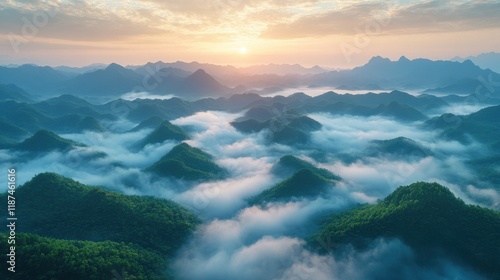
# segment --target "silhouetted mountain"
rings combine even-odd
[[[19,102],[23,102],[30,103],[34,101],[30,98],[28,93],[22,89],[12,84],[8,84],[10,85],[0,85],[0,100],[11,100]]]
[[[231,91],[230,89],[222,85],[206,72],[201,69],[199,69],[187,77],[176,87],[171,92],[183,98],[198,98],[210,96],[224,96],[228,95]]]
[[[37,153],[47,152],[55,150],[62,151],[66,151],[76,146],[81,146],[83,145],[70,140],[61,137],[54,133],[46,130],[40,130],[32,136],[14,147],[19,150]]]
[[[310,79],[310,83],[316,85],[321,85],[336,86],[337,88],[352,89],[424,89],[444,87],[458,83],[464,80],[477,79],[480,77],[488,77],[492,75],[493,80],[499,80],[500,75],[489,70],[483,70],[468,60],[461,63],[448,61],[433,61],[426,59],[419,59],[409,60],[402,56],[398,61],[390,61],[389,59],[378,57],[373,57],[366,65],[349,70],[335,71],[316,75]],[[479,79],[476,84],[480,84]]]
[[[143,121],[136,126],[128,132],[134,132],[139,131],[145,129],[152,129],[157,128],[160,124],[164,122],[164,118],[163,120],[162,118],[157,116],[153,116],[148,119]]]
[[[138,74],[131,70],[114,63],[112,63],[104,69],[100,69],[95,71],[86,73],[75,77],[69,80],[61,87],[60,91],[64,93],[68,92],[74,94],[81,96],[118,96],[132,91],[142,85],[142,77]]]
[[[139,147],[143,147],[149,144],[161,143],[167,140],[183,141],[189,139],[189,137],[186,132],[185,132],[179,127],[172,124],[168,121],[163,121],[158,127],[149,134],[140,142]]]
[[[443,255],[467,264],[476,269],[483,272],[491,279],[497,279],[500,275],[500,270],[497,264],[500,262],[500,238],[497,234],[500,230],[500,213],[479,206],[467,205],[461,200],[456,198],[447,188],[435,183],[424,183],[420,182],[408,186],[400,187],[378,204],[363,206],[347,212],[334,216],[319,234],[317,240],[325,240],[329,246],[337,246],[350,243],[360,247],[372,240],[379,238],[398,238],[413,248],[422,260],[428,262],[434,258],[438,259]]]
[[[283,176],[290,176],[300,170],[305,169],[313,171],[314,173],[323,177],[326,179],[337,180],[341,180],[341,178],[326,169],[317,167],[306,161],[296,157],[292,155],[287,155],[280,158],[273,166],[272,171],[277,174]]]
[[[6,148],[10,148],[16,144],[21,140],[30,134],[28,131],[17,126],[8,121],[4,121],[3,119],[0,119],[0,149]]]
[[[302,66],[298,64],[269,64],[265,65],[256,65],[240,68],[238,70],[239,73],[249,74],[253,75],[260,74],[267,74],[288,75],[310,75],[322,73],[326,72],[328,70],[323,69],[317,65],[311,68],[307,68]]]
[[[181,143],[175,147],[158,161],[146,170],[161,176],[167,177],[171,176],[180,179],[195,181],[202,180],[211,180],[221,178],[224,176],[225,171],[214,162],[212,156],[201,150],[185,143]]]
[[[50,67],[46,66],[45,67],[32,65],[24,65],[14,68],[0,67],[0,84],[13,84],[29,92],[34,95],[54,94],[56,88],[69,78],[68,77]]]
[[[99,63],[95,63],[90,65],[81,67],[60,66],[58,66],[52,68],[58,71],[77,75],[78,74],[82,74],[90,72],[94,72],[94,71],[106,68],[109,65]]]
[[[294,198],[312,197],[325,194],[334,186],[333,182],[318,174],[310,169],[301,169],[289,178],[256,196],[248,201],[252,204],[263,204],[267,202],[280,201],[287,201]]]
[[[470,60],[471,61],[475,64],[483,69],[489,69],[496,72],[496,73],[500,73],[500,53],[490,52],[488,53],[482,53],[476,56],[469,56],[465,58],[457,57],[452,58],[451,61],[455,61],[462,62],[466,60]]]
[[[432,155],[432,152],[427,148],[421,144],[411,139],[404,137],[397,137],[397,138],[386,140],[375,140],[371,141],[371,145],[366,149],[366,155],[373,157],[390,157],[397,160],[401,160],[402,159],[411,161],[416,160]]]

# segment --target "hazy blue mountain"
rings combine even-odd
[[[375,140],[371,141],[371,145],[367,148],[365,152],[367,156],[376,157],[389,157],[398,160],[407,160],[409,161],[418,160],[425,157],[430,156],[433,154],[430,150],[421,144],[411,139],[404,137],[397,137],[397,138],[386,140]]]
[[[56,134],[50,131],[46,130],[41,130],[14,147],[18,150],[39,153],[47,152],[56,150],[61,151],[66,151],[76,146],[83,146],[83,145],[68,139],[63,138]]]
[[[341,178],[324,168],[319,168],[308,162],[292,155],[286,155],[282,157],[274,164],[272,169],[273,173],[283,176],[290,176],[300,170],[305,169],[313,171],[316,174],[326,179],[337,180],[341,180]]]
[[[216,97],[223,96],[227,96],[232,91],[228,87],[224,86],[203,70],[199,69],[184,79],[182,81],[179,85],[172,90],[172,94],[173,93],[182,98],[198,98],[210,96],[214,96]]]
[[[56,70],[57,70],[61,72],[69,73],[74,75],[87,73],[106,68],[109,65],[105,64],[99,63],[95,63],[93,64],[81,67],[61,66],[57,66],[52,68]]]
[[[81,132],[85,130],[96,131],[103,131],[105,130],[96,119],[90,116],[85,116],[76,114],[66,115],[54,118],[45,115],[36,110],[34,104],[20,103],[12,101],[0,102],[0,118],[8,122],[15,123],[17,127],[21,128],[33,133],[39,130],[44,129],[50,130],[59,133],[70,133]]]
[[[274,103],[273,106],[267,107],[262,107],[260,106],[253,110],[249,110],[242,119],[231,122],[231,125],[243,133],[254,133],[266,129],[269,131],[269,140],[275,142],[289,145],[304,144],[308,142],[310,132],[321,129],[322,125],[318,122],[293,110],[283,112],[278,109],[282,105],[276,106]],[[255,110],[261,113],[261,117],[257,117],[260,119],[264,119],[264,117],[272,117],[264,121],[256,120],[250,117],[256,114]]]
[[[153,116],[149,118],[139,123],[139,124],[129,131],[130,132],[135,132],[146,129],[152,129],[157,128],[160,124],[164,122],[165,120],[160,117],[156,116]]]
[[[469,56],[465,58],[457,57],[452,58],[451,61],[455,61],[462,62],[466,60],[470,60],[480,67],[484,69],[489,69],[498,73],[500,73],[500,53],[492,52],[488,52],[490,53],[482,53],[478,55],[474,56]]]
[[[181,128],[177,126],[172,124],[168,121],[164,121],[142,140],[140,141],[139,145],[141,148],[149,144],[161,143],[167,140],[183,141],[189,139],[188,134]]]
[[[0,65],[0,84],[13,84],[29,92],[34,95],[38,95],[55,94],[55,89],[68,79],[68,77],[62,73],[53,69],[53,68],[46,66],[45,67],[33,65],[23,65],[15,68],[1,67]]]
[[[30,96],[27,92],[15,85],[11,84],[7,85],[0,85],[0,100],[11,100],[19,102],[23,102],[30,103],[34,101],[30,98]]]
[[[444,87],[458,83],[464,80],[476,79],[481,76],[486,78],[492,75],[493,80],[499,80],[500,75],[490,70],[484,70],[477,66],[469,60],[463,62],[439,61],[433,61],[426,59],[416,59],[412,60],[402,57],[397,61],[391,61],[388,59],[377,56],[372,58],[368,63],[363,66],[350,70],[334,71],[316,75],[310,79],[310,83],[316,85],[327,85],[347,89],[424,89]]]
[[[283,201],[284,202],[288,201],[294,198],[312,197],[326,194],[334,185],[334,181],[328,179],[322,176],[311,169],[307,168],[306,169],[302,169],[293,174],[292,176],[280,183],[252,198],[248,201],[252,204],[263,204],[267,202]]]
[[[42,113],[48,116],[53,117],[59,117],[67,115],[75,114],[92,117],[101,120],[105,119],[108,120],[116,120],[116,116],[108,113],[102,113],[97,105],[92,104],[85,100],[75,96],[67,94],[52,98],[33,104],[33,108]]]
[[[378,204],[363,206],[347,212],[335,215],[318,235],[317,240],[322,240],[334,249],[342,244],[353,244],[357,246],[362,246],[377,238],[398,238],[413,248],[421,259],[427,261],[444,255],[460,262],[464,262],[476,269],[485,273],[489,279],[497,279],[500,275],[500,270],[497,264],[500,262],[500,238],[497,233],[500,229],[500,213],[492,210],[473,205],[467,205],[461,200],[456,198],[450,190],[436,183],[425,183],[419,182],[408,186],[400,187]]]
[[[459,116],[451,114],[444,114],[438,117],[435,117],[425,122],[424,127],[434,129],[441,131],[441,137],[450,140],[456,140],[463,143],[469,143],[474,140],[489,144],[496,144],[500,138],[500,122],[498,122],[498,116],[500,116],[500,105],[495,106],[491,106],[471,114],[463,116]]]
[[[213,157],[207,153],[197,148],[191,146],[185,143],[181,143],[175,147],[158,161],[146,170],[164,177],[174,177],[180,179],[192,181],[207,180],[212,180],[222,178],[224,175],[225,171],[215,163],[213,161]]]
[[[11,122],[10,121],[6,121],[0,118],[0,149],[7,148],[9,148],[13,146],[30,134],[28,131],[15,125]]]
[[[118,96],[132,91],[142,85],[142,77],[132,70],[123,67],[115,63],[112,63],[104,69],[100,69],[95,71],[82,74],[75,77],[69,80],[63,85],[60,88],[60,92],[65,93],[69,93],[80,96]]]

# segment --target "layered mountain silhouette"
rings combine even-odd
[[[156,128],[165,121],[165,120],[158,116],[153,116],[141,122],[136,126],[129,131],[130,132],[135,132],[146,129],[152,129]]]
[[[397,137],[397,138],[386,140],[375,140],[371,141],[371,145],[366,149],[365,154],[371,157],[388,157],[393,159],[402,160],[407,160],[409,161],[418,160],[425,157],[430,156],[433,154],[430,150],[421,144],[411,139],[404,137]]]
[[[372,240],[380,238],[397,238],[409,245],[418,253],[420,258],[427,261],[441,256],[445,256],[467,264],[478,269],[491,279],[497,279],[500,275],[500,270],[497,264],[500,262],[500,239],[497,233],[500,229],[500,216],[499,212],[476,206],[466,204],[461,200],[456,198],[449,189],[436,183],[427,183],[419,182],[408,186],[400,187],[378,204],[363,206],[334,216],[319,234],[316,240],[323,241],[323,249],[333,249],[343,244],[353,244],[357,246],[363,246]]]
[[[152,172],[159,176],[166,177],[171,177],[191,181],[202,181],[219,179],[225,176],[225,170],[213,162],[213,157],[200,149],[191,146],[186,143],[182,143],[176,146],[159,160],[146,170]]]
[[[11,100],[19,102],[24,102],[29,103],[34,102],[26,91],[13,84],[3,85],[0,84],[0,100]]]
[[[469,60],[462,62],[440,61],[433,61],[426,59],[418,59],[410,60],[403,56],[397,61],[392,61],[388,59],[378,56],[372,58],[368,63],[360,67],[357,67],[351,70],[335,71],[316,75],[309,80],[310,84],[334,86],[338,88],[357,90],[364,89],[432,89],[446,87],[469,80],[476,80],[478,85],[480,84],[478,77],[488,78],[490,74],[494,81],[499,80],[500,75],[490,70],[484,70],[477,66]]]

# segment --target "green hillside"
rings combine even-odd
[[[75,146],[81,146],[83,145],[71,140],[63,138],[52,132],[47,130],[40,130],[30,137],[25,140],[19,144],[15,146],[16,149],[24,151],[35,152],[35,153],[44,152],[55,150],[63,151],[68,150]]]
[[[248,201],[252,204],[262,204],[266,202],[288,200],[294,197],[298,198],[301,197],[308,197],[317,196],[325,193],[333,186],[333,182],[315,172],[310,169],[301,169],[290,177],[282,182],[265,191]]]
[[[296,157],[292,155],[285,155],[279,159],[277,163],[273,165],[273,172],[279,175],[283,175],[288,176],[302,169],[308,169],[323,177],[327,179],[337,180],[341,180],[340,177],[325,169],[316,167],[312,164],[306,161]]]
[[[33,233],[53,238],[98,241],[108,240],[118,242],[133,243],[162,254],[171,254],[189,235],[197,223],[197,219],[190,212],[173,202],[157,198],[141,196],[129,196],[105,190],[99,187],[87,186],[54,173],[44,173],[37,176],[16,190],[16,215],[21,222],[16,228],[17,232]],[[0,201],[6,201],[6,194],[1,194]],[[6,212],[0,218],[5,219]]]
[[[158,175],[167,177],[171,176],[179,179],[192,180],[211,180],[221,178],[224,176],[225,171],[215,163],[213,161],[212,156],[201,150],[191,146],[186,143],[181,143],[175,147],[158,161],[146,170],[153,172]]]
[[[18,233],[16,237],[16,261],[15,274],[7,270],[8,265],[4,265],[0,273],[0,279],[83,279],[94,280],[125,279],[166,279],[165,270],[165,261],[157,254],[130,244],[107,241],[98,242],[56,239],[38,236],[34,234]],[[0,248],[1,252],[9,252],[8,242],[0,242]],[[0,233],[0,239],[7,240],[7,234]]]
[[[485,273],[493,279],[498,279],[500,275],[500,234],[500,213],[479,206],[467,205],[461,200],[455,197],[447,188],[435,183],[427,183],[419,182],[408,186],[400,187],[378,204],[363,206],[347,212],[334,216],[318,235],[318,240],[327,240],[332,244],[342,244],[351,243],[357,245],[365,244],[366,242],[380,237],[399,238],[412,247],[427,258],[431,258],[435,250],[441,250],[451,257],[467,263],[473,267]]]
[[[161,143],[167,140],[172,140],[181,141],[189,139],[189,136],[179,127],[172,124],[168,121],[163,121],[156,129],[149,134],[141,141],[140,146],[144,147],[149,144]]]

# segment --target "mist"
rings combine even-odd
[[[5,170],[13,166],[18,168],[18,181],[20,185],[39,173],[50,171],[72,178],[84,184],[95,185],[128,194],[149,195],[173,200],[188,208],[198,215],[202,222],[191,239],[179,251],[170,266],[176,279],[482,279],[471,270],[444,258],[434,265],[421,265],[412,249],[399,240],[375,240],[368,248],[358,249],[347,246],[328,254],[320,254],[306,243],[309,237],[319,230],[320,224],[329,215],[366,203],[376,203],[400,186],[420,181],[435,181],[444,185],[466,202],[498,209],[500,205],[500,194],[494,187],[481,184],[465,162],[482,145],[476,142],[468,145],[441,139],[435,134],[420,128],[422,123],[401,123],[392,119],[379,117],[360,117],[320,113],[308,115],[322,124],[322,129],[311,133],[309,144],[295,147],[269,142],[268,134],[274,132],[265,130],[258,133],[243,134],[229,124],[243,114],[208,111],[173,120],[172,123],[185,129],[192,139],[184,141],[212,155],[216,163],[228,171],[227,179],[205,182],[191,182],[170,178],[158,178],[144,171],[180,142],[170,141],[146,146],[138,151],[132,148],[152,130],[125,132],[136,124],[121,120],[107,125],[109,132],[86,132],[79,134],[66,134],[61,136],[86,145],[66,152],[54,152],[28,157],[17,151],[0,150],[1,167]],[[283,156],[289,154],[295,155],[319,167],[329,170],[342,178],[326,196],[257,205],[249,205],[248,200],[285,179],[271,171],[274,164]],[[402,136],[414,140],[431,152],[415,151],[418,157],[366,156],[373,140],[387,140]],[[6,182],[1,189],[6,190]]]

